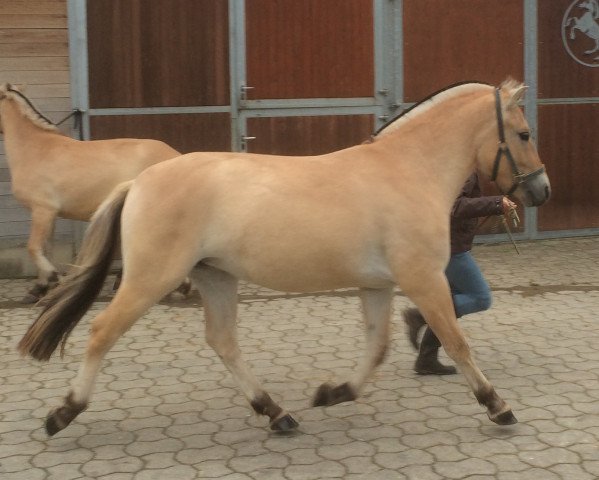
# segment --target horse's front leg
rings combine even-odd
[[[392,308],[393,288],[377,289],[370,289],[362,288],[360,293],[366,332],[366,349],[365,354],[352,380],[334,387],[329,384],[324,384],[320,386],[313,401],[313,406],[326,406],[356,399],[359,395],[365,383],[372,374],[376,367],[382,363],[387,352],[389,340],[389,330]]]
[[[412,276],[400,283],[401,288],[414,302],[441,343],[447,354],[457,365],[459,369],[465,376],[470,387],[479,403],[487,408],[487,414],[493,422],[503,425],[512,424],[517,422],[509,406],[495,391],[491,384],[477,366],[473,358],[464,335],[457,321],[448,283],[443,271],[425,278]]]
[[[46,294],[51,284],[58,281],[57,270],[45,255],[44,249],[47,241],[52,233],[57,213],[55,210],[44,207],[36,207],[32,208],[32,220],[31,231],[28,242],[28,252],[38,271],[38,278],[36,283],[22,300],[23,303],[35,303]]]
[[[237,290],[238,282],[236,278],[225,272],[205,265],[201,265],[192,271],[191,276],[195,280],[202,299],[206,323],[206,341],[214,350],[231,373],[245,396],[256,413],[268,416],[270,420],[270,429],[277,431],[288,431],[296,428],[299,424],[271,398],[261,385],[241,356],[236,333],[237,301]]]

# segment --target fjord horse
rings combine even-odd
[[[18,90],[7,83],[0,87],[0,131],[4,136],[5,151],[11,176],[12,193],[18,201],[31,211],[32,221],[28,244],[28,251],[38,271],[38,278],[35,285],[24,299],[24,303],[34,303],[47,292],[50,283],[57,281],[57,270],[45,255],[46,243],[53,231],[54,222],[57,217],[88,221],[99,205],[119,183],[135,178],[145,168],[181,154],[163,142],[149,139],[119,139],[88,141],[80,141],[61,134],[54,124],[36,110],[28,99]]]
[[[120,235],[125,275],[113,301],[93,321],[84,360],[63,405],[49,413],[45,426],[50,435],[66,427],[88,404],[101,361],[120,336],[167,292],[175,287],[190,271],[201,293],[206,321],[206,340],[224,362],[256,413],[268,415],[272,430],[292,430],[298,423],[269,396],[242,358],[236,335],[237,279],[288,292],[310,292],[349,287],[359,287],[366,330],[366,351],[353,377],[339,386],[321,385],[312,404],[329,405],[356,399],[377,365],[382,362],[388,345],[393,293],[397,284],[417,306],[451,358],[455,361],[489,418],[500,425],[517,422],[511,410],[478,368],[456,319],[444,271],[449,257],[449,220],[451,207],[465,179],[475,168],[530,207],[543,204],[550,196],[549,181],[530,136],[529,127],[517,103],[526,87],[510,80],[498,88],[476,82],[448,88],[416,106],[377,132],[372,142],[321,156],[295,158],[243,153],[191,153],[151,167],[134,180],[118,187],[96,213],[85,239],[76,270],[52,295],[48,305],[19,343],[20,352],[45,361],[66,338],[97,296]]]

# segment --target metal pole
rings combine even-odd
[[[537,0],[524,0],[524,81],[528,88],[525,99],[525,111],[529,125],[534,133],[536,142],[539,142],[538,131],[538,20],[538,7]],[[526,237],[532,239],[537,238],[538,234],[538,225],[537,208],[528,206],[525,210],[525,232]]]

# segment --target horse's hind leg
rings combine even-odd
[[[382,363],[388,348],[389,336],[389,330],[392,308],[393,288],[385,289],[361,289],[360,294],[367,337],[365,354],[352,380],[334,387],[328,384],[324,384],[320,386],[313,401],[313,406],[326,406],[356,399],[366,381],[372,374],[376,367]]]
[[[487,408],[487,414],[494,423],[505,425],[517,422],[509,406],[495,391],[491,384],[477,366],[471,355],[470,349],[457,321],[447,281],[442,272],[433,277],[423,278],[409,278],[400,283],[401,288],[414,302],[441,343],[449,357],[454,360],[460,370],[465,376],[467,381],[479,403]]]
[[[55,210],[37,206],[32,209],[32,219],[31,230],[27,246],[30,257],[35,264],[38,271],[38,278],[36,283],[23,299],[22,303],[34,303],[44,296],[48,290],[51,283],[58,281],[58,278],[56,269],[45,255],[44,250],[46,243],[52,232],[57,213]]]
[[[237,302],[237,279],[226,272],[204,265],[199,265],[191,274],[196,283],[201,296],[204,309],[206,324],[206,341],[216,352],[230,372],[255,411],[259,414],[266,415],[270,418],[270,429],[278,431],[289,431],[299,426],[293,418],[271,399],[242,358],[238,343],[236,332]]]
[[[46,420],[46,430],[49,435],[53,435],[64,428],[80,413],[87,407],[92,393],[95,380],[103,359],[107,353],[121,336],[154,304],[162,298],[176,282],[167,284],[163,281],[142,282],[137,278],[132,281],[128,281],[126,275],[114,298],[108,307],[97,315],[91,324],[90,334],[84,359],[72,384],[71,389],[64,400],[63,405],[51,411]]]

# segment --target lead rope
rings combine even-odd
[[[514,228],[517,228],[520,222],[520,219],[516,208],[511,208],[507,214],[491,215],[488,216],[483,219],[476,228],[479,229],[492,217],[496,219],[495,225],[492,225],[492,231],[497,229],[500,224],[502,225],[505,230],[507,234],[509,239],[514,247],[517,254],[520,255],[520,252],[512,233],[509,224],[510,220]]]
[[[82,117],[83,112],[79,109],[73,109],[73,111],[57,123],[50,122],[55,126],[59,126],[67,120],[74,116],[73,129],[78,131],[79,140],[83,140]]]

